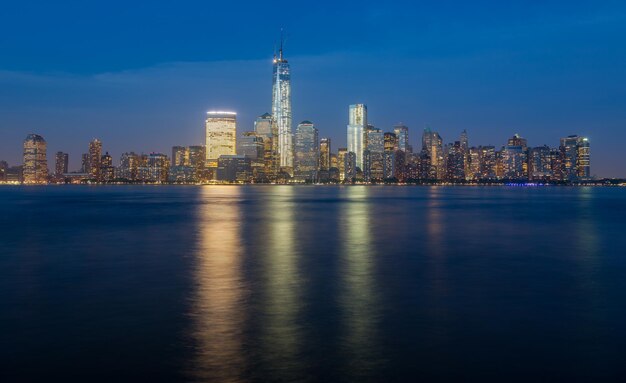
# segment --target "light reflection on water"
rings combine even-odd
[[[372,229],[369,194],[369,188],[364,186],[357,186],[341,189],[346,202],[342,204],[343,208],[340,213],[342,223],[340,237],[342,246],[340,275],[342,279],[340,298],[340,306],[343,312],[342,319],[344,338],[343,346],[350,368],[346,369],[346,374],[352,379],[358,380],[371,375],[381,361],[377,343],[377,322],[379,318],[379,313],[377,288],[374,275],[377,259],[372,243],[374,236]]]
[[[4,330],[0,352],[0,374],[22,377],[22,381],[62,380],[70,370],[79,381],[90,381],[96,371],[104,382],[123,376],[135,381],[187,381],[224,382],[275,381],[523,381],[617,381],[624,377],[623,350],[626,340],[626,258],[622,255],[626,244],[626,190],[605,188],[325,187],[258,186],[170,187],[130,187],[0,189],[0,327]]]
[[[243,325],[246,319],[244,309],[246,292],[241,272],[242,256],[242,247],[240,241],[241,219],[239,201],[240,188],[235,187],[224,187],[220,188],[202,188],[201,203],[198,214],[199,245],[196,257],[197,261],[194,269],[197,289],[193,302],[192,317],[194,324],[193,334],[196,341],[197,355],[193,358],[192,375],[199,380],[230,382],[240,382],[245,369],[245,358],[242,339]]]

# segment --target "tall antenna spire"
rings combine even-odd
[[[281,28],[280,37],[280,43],[279,58],[282,62],[283,56],[283,49],[284,37],[283,28]]]

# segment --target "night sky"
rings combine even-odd
[[[210,109],[226,109],[238,112],[238,131],[252,130],[254,117],[270,110],[272,55],[282,27],[286,30],[285,56],[291,63],[294,125],[305,119],[315,122],[322,137],[332,137],[334,150],[345,145],[348,104],[367,103],[370,122],[385,131],[401,121],[410,127],[411,142],[417,149],[424,126],[440,132],[445,142],[457,141],[461,130],[467,129],[471,145],[502,145],[516,132],[527,138],[530,146],[558,146],[559,138],[573,133],[588,136],[592,147],[592,175],[626,177],[626,4],[622,1],[472,1],[411,2],[327,1],[291,2],[201,1],[77,1],[6,1],[0,12],[0,157],[13,165],[21,162],[22,141],[29,132],[42,134],[47,141],[51,169],[54,151],[70,152],[70,170],[76,170],[91,138],[100,138],[116,164],[122,151],[171,153],[171,146],[202,144],[205,112]]]

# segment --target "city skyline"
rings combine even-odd
[[[441,37],[427,29],[423,33],[403,24],[393,39],[378,40],[370,32],[362,34],[362,41],[346,39],[353,34],[342,28],[335,45],[315,42],[307,32],[291,26],[298,18],[283,17],[287,34],[286,45],[293,68],[293,128],[298,121],[311,120],[321,136],[331,138],[335,148],[346,146],[346,106],[357,102],[370,106],[368,120],[376,127],[389,132],[400,120],[411,129],[410,146],[419,146],[418,134],[426,125],[439,132],[446,142],[466,128],[472,142],[499,147],[515,132],[527,138],[531,146],[541,145],[558,146],[560,138],[576,133],[589,138],[593,145],[593,174],[602,177],[625,177],[626,155],[619,144],[626,139],[623,90],[614,84],[624,84],[623,66],[618,65],[624,54],[622,31],[625,9],[617,4],[598,6],[578,4],[562,15],[559,2],[526,9],[522,4],[499,6],[492,10],[477,5],[478,20],[483,20],[491,11],[500,14],[502,20],[487,25],[498,32],[480,36],[481,28],[459,30],[452,28]],[[7,66],[0,69],[1,126],[0,158],[14,164],[21,162],[20,144],[27,133],[38,133],[48,140],[48,162],[57,150],[70,154],[70,169],[79,169],[84,143],[96,137],[107,143],[108,152],[116,159],[128,151],[169,153],[172,145],[200,145],[204,140],[202,127],[206,109],[236,110],[241,131],[251,130],[255,118],[268,110],[268,69],[271,64],[272,41],[277,41],[278,28],[260,34],[242,47],[243,36],[228,37],[224,40],[238,49],[225,50],[222,58],[174,56],[140,64],[132,53],[113,65],[101,67],[93,63],[77,69],[46,55],[36,69],[9,48]],[[434,42],[468,38],[469,44],[447,44],[445,53],[434,47]],[[554,30],[538,27],[537,20],[560,16]],[[399,49],[398,38],[409,48],[423,47],[420,56]],[[442,19],[442,10],[435,7],[424,14]],[[576,41],[578,45],[566,44],[559,37],[564,34]],[[449,20],[459,19],[462,13],[450,13]],[[408,7],[406,15],[414,14],[417,6]],[[515,20],[518,29],[504,25]],[[383,14],[380,21],[390,21],[390,15]],[[328,42],[329,35],[320,35],[322,42]],[[516,16],[511,10],[527,9]],[[31,49],[26,40],[23,49]],[[339,13],[350,11],[340,7]]]

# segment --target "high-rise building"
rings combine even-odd
[[[506,179],[512,179],[519,180],[528,178],[527,146],[527,140],[521,137],[517,133],[511,138],[509,139],[507,145],[502,148],[502,177]]]
[[[443,141],[440,135],[429,128],[425,128],[422,138],[422,150],[425,151],[427,156],[430,160],[430,170],[428,179],[444,180],[445,174],[445,166],[443,145]]]
[[[328,171],[331,166],[331,138],[320,138],[320,171]]]
[[[356,157],[356,153],[348,151],[344,156],[344,182],[352,183],[356,178],[357,174]]]
[[[282,37],[278,56],[274,55],[273,66],[272,114],[277,125],[278,135],[278,153],[280,160],[280,167],[289,169],[293,167],[293,145],[292,122],[291,92],[290,77],[290,67],[288,62],[283,55]]]
[[[295,142],[294,171],[295,177],[301,180],[305,180],[315,181],[317,178],[317,173],[319,169],[320,143],[319,142],[318,131],[312,122],[308,121],[303,121],[296,128]]]
[[[465,164],[464,151],[462,145],[460,141],[456,141],[455,143],[451,145],[448,149],[447,156],[447,179],[451,181],[456,181],[456,182],[465,180]]]
[[[363,170],[365,177],[365,181],[380,180],[384,179],[383,169],[385,146],[384,134],[380,129],[369,126],[366,135],[367,149],[366,147],[367,156],[367,162]]]
[[[118,177],[130,181],[136,181],[138,178],[138,169],[140,165],[140,159],[138,155],[133,152],[128,152],[122,154],[120,158],[120,164],[118,170]]]
[[[86,174],[90,172],[89,153],[83,153],[81,156],[81,173],[85,173]]]
[[[89,173],[91,178],[97,181],[101,181],[101,164],[102,148],[102,144],[100,140],[94,138],[89,144]]]
[[[528,158],[529,180],[541,180],[545,181],[550,180],[553,178],[551,154],[551,148],[545,145],[540,147],[529,148],[528,153]]]
[[[47,144],[42,136],[35,134],[28,134],[23,143],[23,182],[27,184],[42,184],[47,183],[48,172],[47,163]]]
[[[112,158],[107,151],[105,154],[101,156],[101,165],[100,174],[101,180],[106,182],[111,181],[115,178],[115,168],[113,167]]]
[[[59,180],[63,179],[65,173],[68,173],[68,169],[69,157],[68,153],[60,152],[60,151],[56,153],[55,160],[55,177]]]
[[[497,158],[495,148],[494,146],[479,146],[480,166],[480,174],[479,179],[487,180],[491,179],[492,180],[497,178]]]
[[[409,131],[408,127],[400,123],[395,125],[393,129],[397,139],[397,150],[400,150],[406,153],[410,153],[409,135]]]
[[[365,138],[365,131],[367,124],[367,107],[363,104],[354,104],[349,106],[349,123],[347,126],[347,139],[348,145],[347,150],[356,154],[356,167],[363,169],[363,152],[365,148],[364,142]]]
[[[275,180],[280,170],[280,158],[278,150],[279,139],[278,128],[276,122],[271,114],[266,113],[256,118],[254,125],[257,136],[262,137],[264,145],[264,174],[268,181]]]
[[[205,180],[204,172],[206,164],[206,150],[205,146],[201,145],[194,146],[189,146],[189,166],[195,169],[194,181],[200,182]]]
[[[477,180],[481,178],[480,174],[481,160],[481,155],[480,148],[472,147],[468,150],[467,158],[466,173],[466,180]]]
[[[188,166],[189,160],[189,148],[182,146],[173,146],[172,149],[171,166]]]
[[[586,179],[590,179],[590,150],[588,138],[575,135],[571,135],[561,139],[561,144],[560,148],[562,153],[563,169],[563,176],[565,181],[573,181]]]
[[[383,157],[383,178],[387,179],[395,177],[396,171],[396,158],[395,160],[396,154],[397,142],[398,142],[396,134],[389,132],[385,132],[383,140],[384,140],[383,146],[384,150]]]
[[[205,122],[206,132],[206,164],[210,167],[216,167],[218,158],[222,155],[236,155],[236,129],[237,121],[235,112],[213,111],[209,111]]]
[[[338,148],[337,159],[337,168],[339,172],[339,181],[343,182],[345,179],[345,159],[346,155],[348,152],[347,148]]]
[[[147,159],[148,177],[148,181],[153,182],[160,183],[164,183],[168,181],[169,161],[167,155],[160,153],[150,153]]]
[[[239,138],[237,144],[238,148],[237,153],[239,155],[244,155],[248,157],[254,161],[264,161],[264,151],[265,147],[263,138],[253,131],[249,132],[244,132]]]

